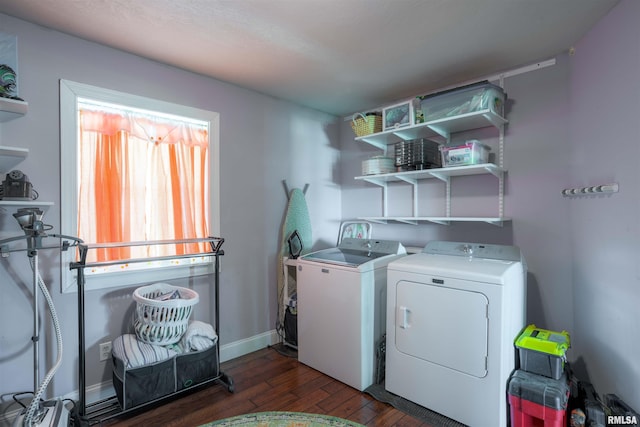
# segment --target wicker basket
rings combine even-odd
[[[382,131],[382,115],[365,115],[361,113],[357,113],[353,116],[351,125],[353,130],[357,137],[364,136]]]
[[[133,297],[136,302],[136,318],[134,324],[135,332],[138,339],[149,344],[160,345],[174,344],[180,340],[187,329],[193,306],[199,302],[199,295],[191,289],[173,286],[166,283],[158,283],[138,288],[133,292]],[[167,295],[174,295],[176,292],[179,298],[162,300],[161,297]]]

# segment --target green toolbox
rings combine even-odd
[[[566,360],[566,352],[570,346],[570,339],[568,331],[557,332],[538,328],[533,324],[527,326],[517,338],[515,342],[519,355],[520,369],[529,372],[559,380],[563,373]]]

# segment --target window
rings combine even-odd
[[[210,112],[62,80],[60,85],[62,164],[62,233],[80,237],[87,243],[130,242],[192,238],[218,235],[219,227],[218,164],[218,114]],[[203,274],[212,270],[209,257],[195,256],[190,259],[119,265],[85,270],[88,289],[126,285],[157,280]],[[206,252],[206,245],[179,246],[167,245],[144,246],[90,251],[88,262]],[[63,264],[63,291],[75,290],[75,280],[70,273],[64,274],[68,266]],[[65,260],[67,264],[75,254],[68,254]],[[140,277],[140,269],[144,269],[144,278]]]

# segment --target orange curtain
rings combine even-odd
[[[209,236],[209,193],[208,130],[204,126],[154,117],[89,110],[80,110],[80,121],[78,235],[86,242],[101,243],[183,239]],[[143,257],[206,252],[209,244],[163,245],[141,246],[93,251],[93,257],[87,261],[107,261]]]

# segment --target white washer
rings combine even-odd
[[[345,238],[337,247],[308,254],[297,259],[298,355],[299,361],[361,391],[373,384],[376,372],[376,350],[382,339],[386,328],[386,268],[388,263],[406,254],[405,249],[399,242]]]
[[[388,391],[455,420],[474,427],[506,427],[508,418],[507,394],[506,389],[508,379],[515,367],[514,340],[525,325],[526,301],[526,264],[518,248],[511,246],[450,242],[430,242],[421,253],[408,256],[388,264],[386,373],[385,386]]]

